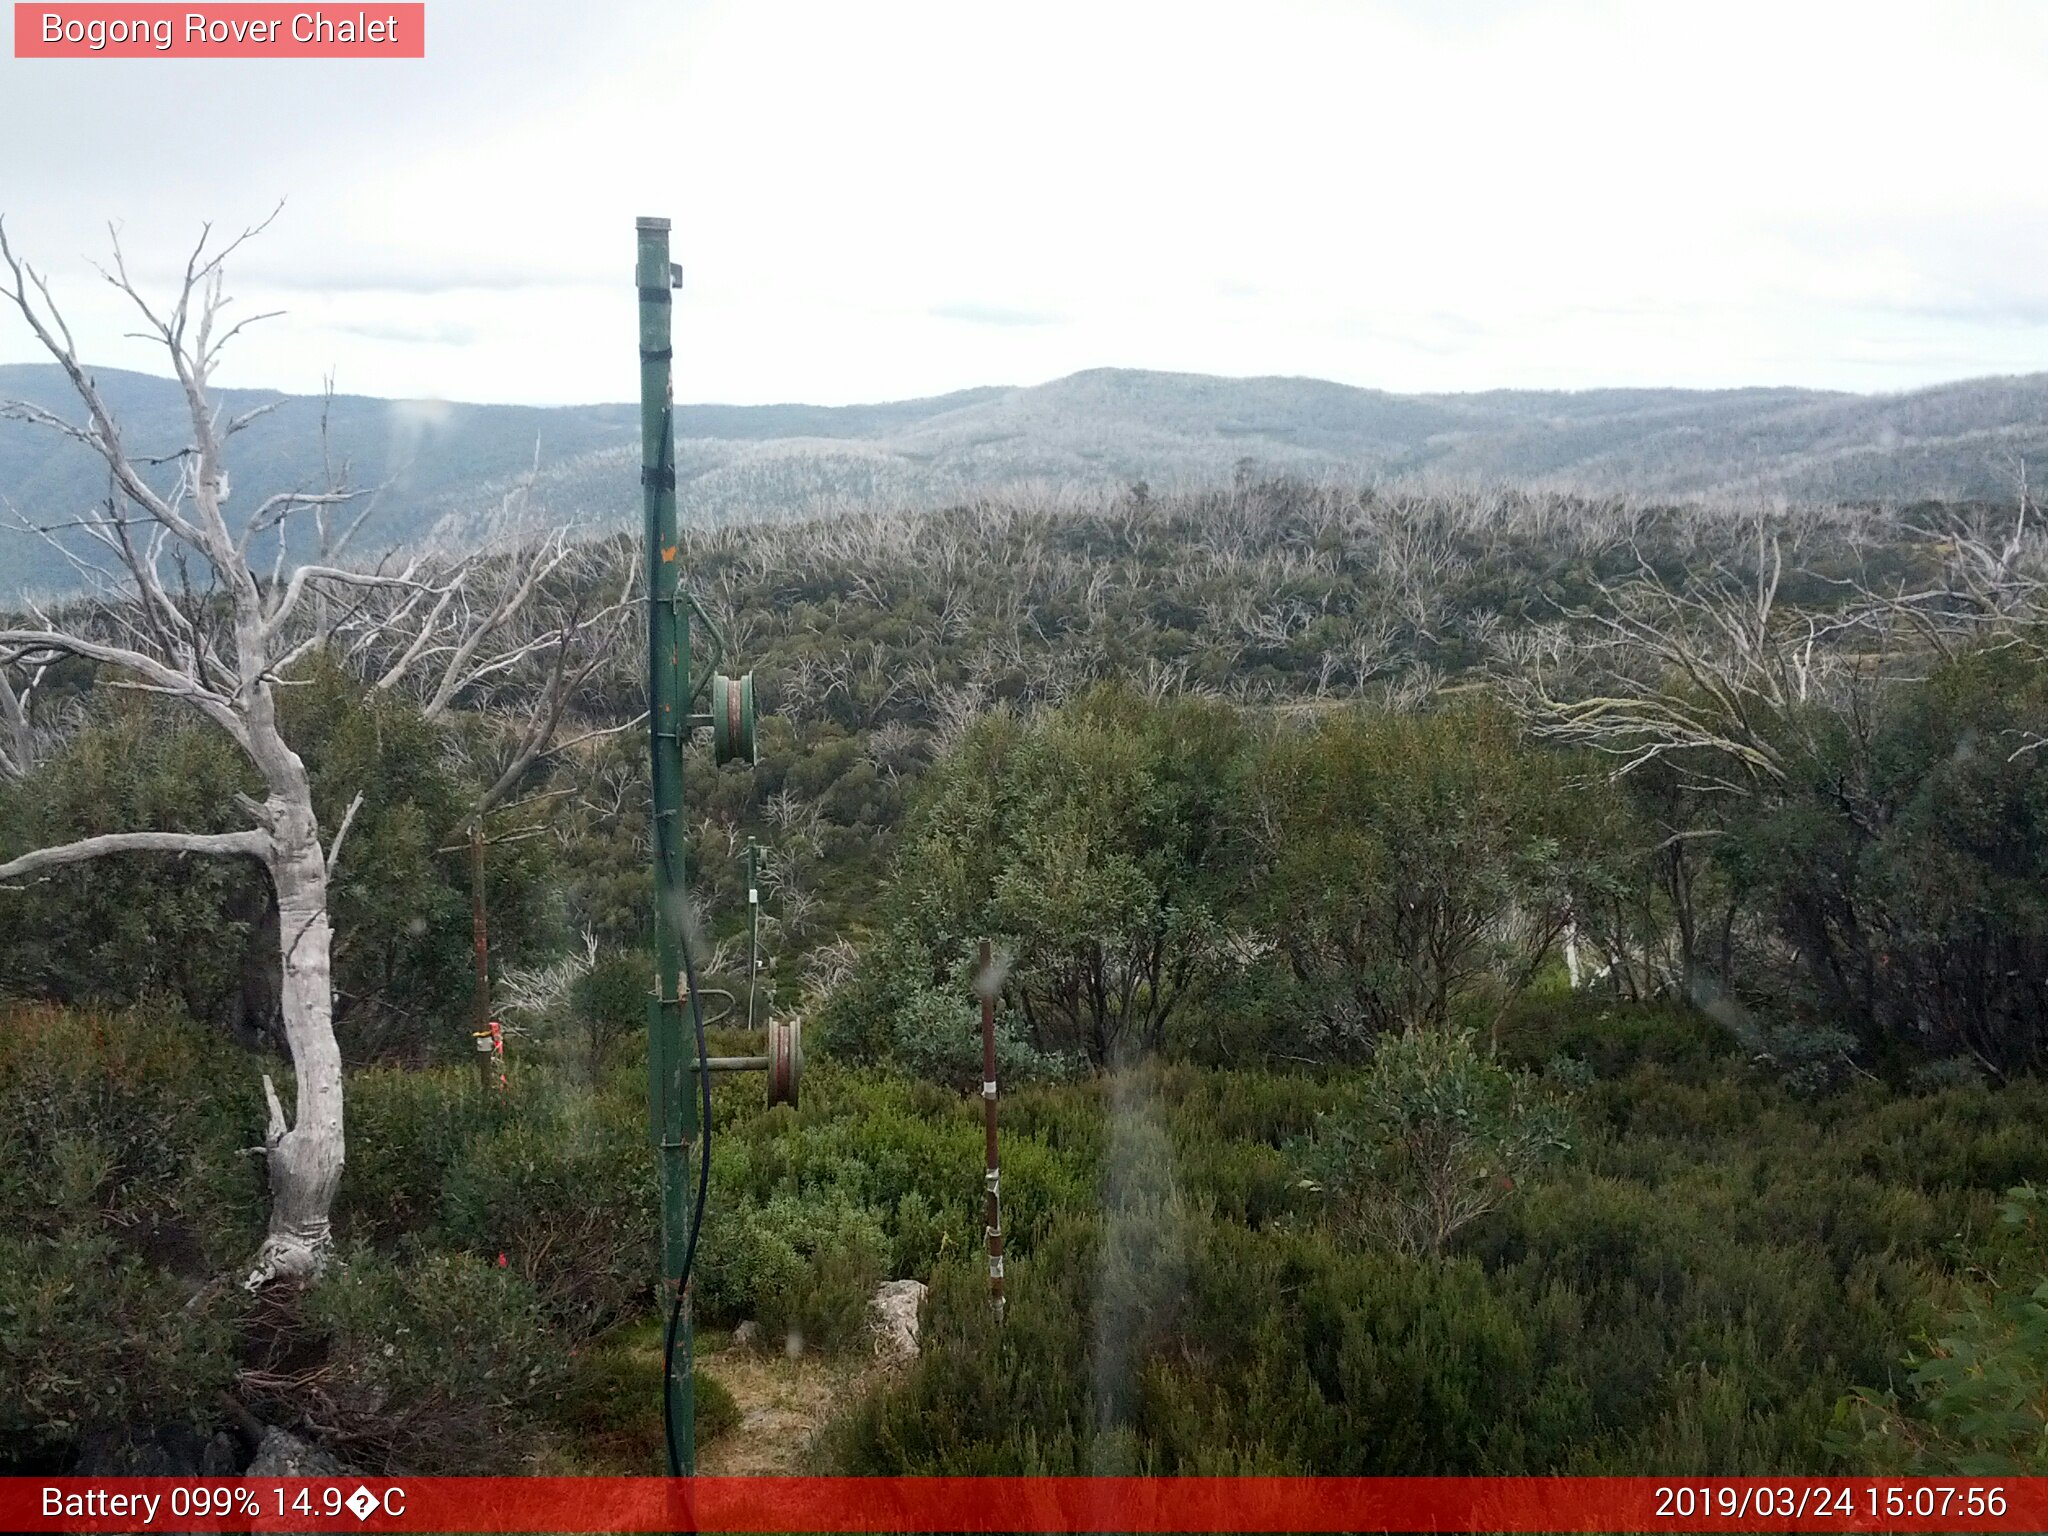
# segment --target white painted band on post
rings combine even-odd
[[[988,1193],[999,1193],[1000,1181],[1000,1170],[991,1170],[985,1171],[985,1185]]]
[[[982,1084],[982,1096],[987,1099],[995,1099],[997,1095],[997,1084],[995,1080],[985,1080]]]
[[[991,1279],[1002,1279],[1004,1275],[1004,1262],[1002,1256],[994,1256],[990,1258],[989,1273]]]

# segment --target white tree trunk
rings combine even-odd
[[[222,261],[256,230],[208,254],[209,231],[194,249],[174,308],[153,307],[131,284],[116,240],[113,271],[102,274],[136,303],[150,334],[163,344],[186,399],[191,436],[174,490],[160,492],[123,446],[120,431],[42,277],[15,256],[0,227],[0,293],[67,376],[88,413],[89,425],[74,425],[32,402],[0,402],[0,417],[28,421],[85,445],[105,461],[115,488],[104,512],[88,512],[81,525],[126,567],[131,608],[114,628],[115,638],[40,618],[34,628],[0,627],[0,663],[27,663],[31,690],[40,668],[65,655],[120,670],[130,685],[183,701],[228,734],[260,773],[268,798],[235,797],[256,825],[244,833],[190,834],[162,831],[107,834],[32,852],[0,865],[0,879],[126,851],[246,855],[261,859],[271,876],[279,910],[282,1016],[295,1076],[294,1112],[289,1121],[272,1080],[263,1078],[269,1114],[265,1143],[273,1203],[268,1235],[248,1280],[252,1288],[272,1278],[317,1274],[331,1247],[329,1216],[344,1162],[342,1065],[333,1031],[328,887],[333,859],[361,797],[344,817],[332,848],[323,851],[305,766],[279,732],[274,685],[325,639],[325,627],[303,634],[292,623],[302,597],[339,585],[365,590],[395,587],[423,599],[433,593],[408,577],[306,564],[281,581],[281,562],[266,585],[249,562],[250,546],[298,509],[337,506],[354,498],[350,491],[287,492],[264,499],[232,528],[223,509],[230,493],[223,453],[226,442],[269,408],[226,417],[210,398],[210,377],[223,346],[250,321],[223,325]],[[0,771],[21,774],[35,742],[23,693],[0,683]],[[166,585],[160,563],[201,560],[216,589],[203,603]],[[233,646],[221,645],[212,614],[232,615]]]
[[[310,804],[281,805],[273,798],[270,807],[276,816],[270,869],[278,900],[282,982],[282,1016],[296,1081],[294,1115],[289,1125],[270,1079],[263,1080],[271,1118],[266,1136],[272,1204],[268,1234],[247,1283],[252,1289],[274,1279],[318,1274],[331,1250],[330,1213],[344,1163],[345,1148],[341,1062],[332,1022],[331,926],[328,914],[328,871]]]

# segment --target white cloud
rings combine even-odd
[[[622,398],[632,393],[631,218],[668,213],[688,280],[677,311],[678,392],[700,400],[879,399],[1112,365],[1316,374],[1389,389],[1771,383],[1880,388],[2048,366],[2048,195],[2032,163],[2048,78],[2048,7],[1919,5],[1263,3],[787,4],[772,0],[595,7],[429,0],[429,59],[418,64],[0,63],[0,133],[45,147],[0,187],[11,229],[79,290],[96,217],[117,211],[158,270],[199,209],[232,223],[291,193],[286,215],[240,268],[250,304],[292,311],[241,349],[234,380],[309,389],[329,367],[355,392],[539,401]],[[82,331],[109,338],[117,319],[96,293],[81,300]],[[26,356],[18,328],[0,324],[0,360]]]

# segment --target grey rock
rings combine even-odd
[[[201,1470],[203,1476],[238,1476],[243,1458],[241,1445],[232,1434],[222,1431],[214,1434],[208,1442]]]
[[[919,1313],[928,1288],[924,1283],[913,1280],[888,1281],[878,1288],[871,1302],[871,1325],[876,1356],[885,1362],[900,1363],[916,1358],[919,1352]]]
[[[280,1428],[272,1426],[266,1429],[246,1475],[253,1477],[324,1477],[345,1475],[350,1470],[335,1457]]]

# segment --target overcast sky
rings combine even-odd
[[[1092,365],[1315,376],[1391,390],[1783,383],[1870,391],[2048,367],[2048,4],[1853,5],[1315,0],[973,3],[428,0],[425,61],[0,61],[0,210],[17,245],[49,269],[97,361],[150,367],[92,275],[111,218],[144,272],[161,279],[204,217],[237,228],[286,197],[284,213],[232,270],[245,306],[289,312],[238,342],[224,381],[309,391],[331,370],[349,393],[546,403],[628,399],[634,394],[633,216],[670,215],[687,284],[676,312],[679,398],[741,402],[884,400],[988,383],[1035,383]],[[33,355],[21,327],[0,314],[0,362]]]

